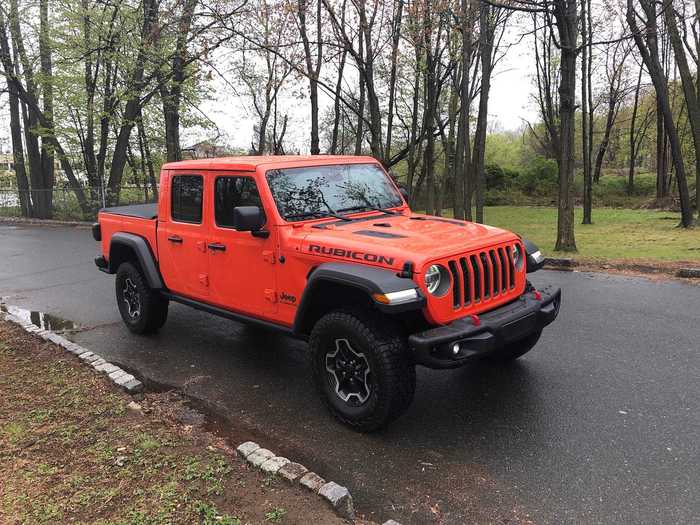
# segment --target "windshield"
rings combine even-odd
[[[343,164],[269,170],[266,175],[268,183],[280,214],[287,221],[297,221],[314,217],[331,216],[337,213],[396,207],[403,204],[402,198],[386,174],[379,166],[372,164]]]

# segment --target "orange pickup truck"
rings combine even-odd
[[[129,330],[142,335],[162,328],[171,300],[220,316],[283,331],[309,341],[314,379],[324,402],[338,419],[359,431],[373,431],[404,413],[414,397],[417,364],[433,368],[454,368],[480,357],[505,362],[523,355],[537,343],[543,328],[556,318],[560,304],[560,289],[534,290],[525,274],[540,268],[544,259],[535,246],[513,233],[485,225],[415,213],[407,205],[405,196],[374,158],[341,156],[224,158],[167,163],[161,170],[159,204],[107,208],[100,211],[92,236],[101,243],[101,255],[94,260],[100,270],[116,275],[116,303]]]

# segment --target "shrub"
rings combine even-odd
[[[518,178],[518,184],[524,193],[531,195],[550,195],[556,192],[558,175],[558,167],[556,161],[552,159],[548,159],[538,155],[529,166],[522,172]]]

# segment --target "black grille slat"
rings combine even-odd
[[[450,271],[452,275],[453,283],[452,289],[453,293],[453,307],[456,309],[461,307],[462,303],[461,296],[462,288],[460,276],[455,261],[451,260],[448,263]]]
[[[509,287],[512,289],[515,285],[515,268],[513,260],[512,249],[509,245],[506,248],[507,257],[510,270],[509,275]]]
[[[485,252],[479,253],[479,257],[483,270],[484,279],[483,282],[483,294],[484,298],[489,298],[491,295],[491,273],[490,268],[487,257]]]
[[[474,277],[475,302],[480,302],[482,293],[481,280],[481,273],[477,259],[476,255],[471,255],[470,260]]]
[[[501,267],[501,279],[500,286],[503,293],[507,292],[507,282],[509,271],[510,270],[506,263],[506,259],[504,251],[504,248],[498,248],[497,252]]]
[[[500,264],[497,260],[496,253],[494,250],[489,250],[489,256],[492,264],[493,272],[493,295],[498,295],[500,292],[501,268]]]
[[[463,277],[464,301],[465,304],[469,304],[471,302],[470,283],[470,274],[466,258],[460,258],[460,264],[462,272]]]

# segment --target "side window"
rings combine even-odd
[[[179,175],[172,178],[171,187],[171,216],[173,220],[182,222],[193,223],[202,223],[203,177],[198,175]]]
[[[215,218],[217,226],[231,228],[233,228],[233,209],[238,206],[258,206],[264,212],[261,200],[254,179],[247,177],[240,177],[228,176],[226,177],[218,177],[215,181]]]

